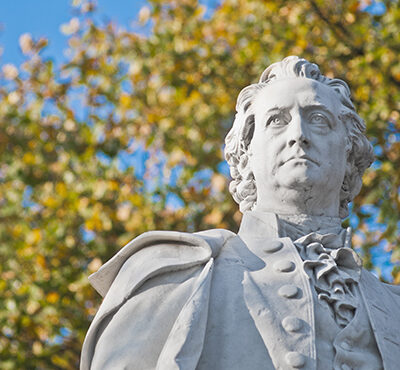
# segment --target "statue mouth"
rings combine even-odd
[[[304,154],[300,156],[293,156],[286,160],[281,163],[281,165],[283,165],[287,163],[292,161],[301,162],[305,163],[310,162],[318,166],[318,167],[320,166],[319,162],[318,162],[312,158]]]

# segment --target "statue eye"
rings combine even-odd
[[[281,114],[277,114],[270,117],[267,122],[267,126],[271,125],[272,126],[282,126],[287,124],[287,123],[283,115]]]
[[[313,113],[312,115],[311,113],[310,120],[309,118],[310,123],[317,125],[329,125],[329,120],[324,114],[320,113]]]

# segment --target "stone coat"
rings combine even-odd
[[[301,267],[302,261],[291,239],[279,237],[274,222],[267,225],[255,225],[264,232],[246,236],[219,229],[192,234],[176,232],[156,231],[145,233],[132,241],[90,277],[91,284],[105,298],[88,331],[82,351],[81,370],[96,369],[264,369],[317,368],[316,338],[314,305],[310,282]],[[399,369],[400,353],[400,287],[384,284],[363,268],[359,286],[385,370]],[[253,248],[247,248],[253,242]]]

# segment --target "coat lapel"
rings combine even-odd
[[[395,370],[399,368],[400,345],[400,287],[387,285],[381,282],[367,270],[363,269],[361,275],[360,288],[374,333],[377,344],[382,357],[384,369],[391,370]]]
[[[249,311],[269,353],[273,363],[276,369],[286,369],[292,367],[303,367],[309,369],[316,369],[315,335],[313,303],[309,282],[302,269],[302,262],[291,240],[287,238],[264,240],[247,238],[246,244],[258,243],[263,247],[264,255],[260,257],[265,261],[265,267],[259,270],[246,272],[243,280],[244,298]]]
[[[211,258],[202,271],[197,281],[193,292],[182,309],[170,333],[161,353],[157,363],[157,370],[188,370],[195,369],[202,352],[207,324],[210,290],[212,277],[213,259]]]

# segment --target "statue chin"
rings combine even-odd
[[[327,174],[322,173],[321,169],[315,165],[311,162],[297,162],[291,161],[280,168],[276,175],[279,180],[282,184],[311,184],[316,182],[320,182],[325,176],[323,176]]]
[[[315,168],[303,166],[294,166],[284,171],[278,172],[275,177],[274,181],[276,185],[276,189],[282,188],[283,191],[298,191],[300,199],[304,197],[304,192],[312,194],[313,198],[326,197],[327,192],[332,191],[337,192],[342,182],[335,178],[332,178],[329,173],[325,173]]]
[[[294,200],[301,201],[304,197],[305,192],[315,195],[316,191],[313,189],[318,189],[322,185],[323,187],[322,179],[318,176],[311,176],[308,173],[299,171],[293,171],[288,175],[287,173],[284,177],[276,179],[277,186],[274,187],[277,191],[273,193],[279,193],[283,194],[285,200],[289,195],[289,198]]]
[[[320,179],[316,179],[306,174],[299,174],[293,173],[292,175],[285,179],[282,183],[282,187],[293,190],[298,190],[302,191],[307,190],[309,192],[310,188],[314,188],[320,181],[315,181]]]
[[[338,217],[338,209],[339,195],[337,191],[337,187],[333,188],[329,182],[327,182],[328,177],[314,176],[310,173],[298,171],[292,171],[283,177],[275,176],[272,186],[257,187],[257,203],[253,209],[260,211],[271,211],[280,214],[293,214],[324,215],[334,217]]]

